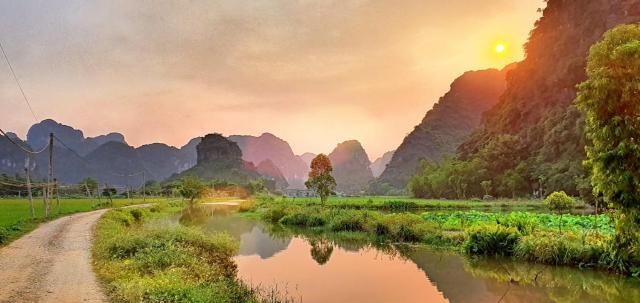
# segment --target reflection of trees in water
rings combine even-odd
[[[320,265],[326,264],[329,260],[334,249],[333,245],[329,240],[325,239],[313,239],[309,241],[311,248],[311,255],[314,260]]]
[[[520,289],[533,289],[544,294],[546,300],[556,302],[583,302],[587,301],[608,302],[640,302],[640,281],[593,270],[582,270],[566,267],[555,267],[518,262],[506,259],[499,260],[470,258],[465,263],[465,270],[472,274],[475,278],[487,279],[504,284],[516,285],[512,289],[516,291]]]

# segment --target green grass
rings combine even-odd
[[[89,211],[110,206],[106,204],[107,199],[102,199],[103,204],[98,204],[98,200],[86,199],[60,199],[60,208],[59,212],[54,199],[50,209],[50,216],[44,219],[44,209],[42,197],[34,199],[34,207],[36,215],[36,219],[32,221],[28,199],[0,199],[0,246],[5,245],[36,228],[41,223],[63,216],[76,213]],[[130,199],[113,199],[113,206],[116,207],[143,203],[142,198],[134,198]],[[146,203],[152,203],[165,199],[152,198],[148,198]]]
[[[291,203],[261,200],[255,211],[263,220],[273,224],[285,226],[298,232],[302,229],[329,236],[345,232],[362,234],[373,241],[392,243],[418,243],[454,249],[470,255],[499,255],[548,264],[600,268],[633,275],[640,275],[640,262],[635,261],[635,257],[620,256],[619,251],[612,245],[615,234],[613,222],[608,215],[563,215],[543,213],[523,212],[496,213],[471,210],[467,211],[425,212],[420,215],[408,212],[392,213],[368,209],[339,208],[314,204]],[[563,228],[561,233],[558,228],[561,220]]]
[[[513,209],[526,209],[530,210],[547,209],[542,200],[526,199],[505,199],[486,201],[477,199],[457,200],[446,200],[424,199],[405,197],[330,197],[324,206],[342,208],[371,209],[398,211],[435,209],[479,209],[490,210]],[[307,205],[320,205],[320,198],[302,198],[272,197],[270,199],[276,202],[282,202],[290,204]],[[577,208],[584,208],[584,204],[580,204]]]
[[[108,211],[98,222],[93,249],[94,269],[113,302],[229,302],[263,303],[294,302],[287,299],[282,299],[274,292],[262,292],[248,286],[237,278],[237,267],[232,257],[238,252],[239,243],[226,233],[207,234],[198,229],[179,226],[159,226],[145,225],[145,221],[172,215],[176,210],[177,202],[171,208],[162,203],[149,209],[116,209]]]

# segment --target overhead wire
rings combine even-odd
[[[23,151],[26,153],[31,154],[38,154],[44,152],[49,146],[49,144],[45,145],[41,150],[37,151],[33,151],[26,148],[21,144],[20,144],[12,139],[1,129],[0,128],[0,132],[3,136],[5,138],[18,147]]]
[[[0,42],[0,49],[8,66],[15,81],[21,93],[23,98],[27,105],[35,121],[38,122],[38,119],[28,99],[20,82],[6,53],[1,41]]]

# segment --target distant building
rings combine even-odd
[[[286,189],[284,194],[288,197],[296,198],[297,197],[316,197],[316,192],[312,190],[306,189]]]

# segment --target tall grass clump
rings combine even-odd
[[[608,240],[604,237],[596,234],[586,235],[578,235],[574,233],[565,233],[561,235],[548,231],[543,232],[538,232],[523,237],[514,249],[514,256],[518,259],[547,264],[558,265],[596,266],[600,263],[600,259],[604,254],[605,245]]]
[[[521,233],[514,227],[508,227],[497,224],[482,224],[472,226],[465,231],[465,235],[464,250],[471,255],[495,255],[508,256],[512,255],[513,251],[521,236]]]

